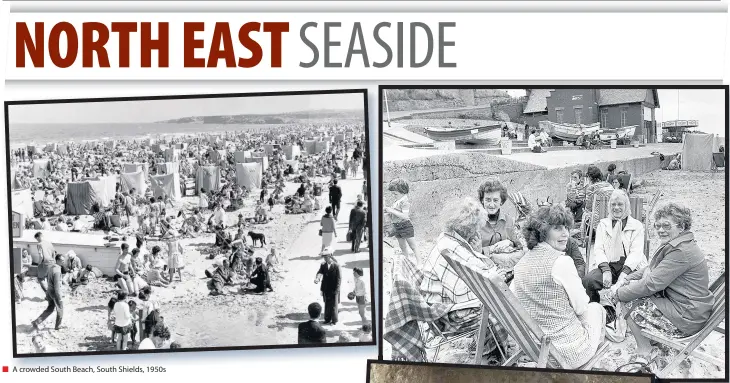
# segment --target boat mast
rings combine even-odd
[[[388,102],[387,95],[387,90],[384,89],[383,91],[384,97],[384,101],[386,109],[386,113],[387,117],[388,127],[391,127],[391,122],[389,112]]]

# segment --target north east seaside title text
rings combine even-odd
[[[369,68],[417,68],[431,66],[442,68],[455,68],[457,63],[447,59],[456,44],[454,39],[456,22],[423,23],[384,22],[374,23],[304,22],[298,30],[290,31],[290,22],[248,22],[240,24],[188,22],[171,26],[169,22],[96,22],[70,23],[16,22],[16,68],[39,68],[48,67],[67,68],[80,65],[85,68],[127,68],[131,67],[152,68],[170,68],[171,47],[184,68],[253,68],[259,66],[281,68],[294,63],[291,56],[295,55],[300,68],[347,68],[353,66]],[[297,39],[294,45],[288,42],[292,38]]]

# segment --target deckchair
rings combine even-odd
[[[427,360],[428,351],[433,350],[433,356],[430,362],[436,362],[442,346],[449,344],[453,344],[462,340],[473,337],[477,332],[479,328],[478,322],[472,325],[468,325],[455,330],[445,331],[441,331],[435,322],[420,322],[419,326],[426,353],[423,360]],[[402,263],[403,275],[408,282],[416,288],[420,285],[424,277],[422,271],[417,268],[410,258],[403,258]],[[468,301],[454,305],[449,311],[455,311],[463,309],[478,308],[481,304],[478,299]],[[481,354],[477,353],[475,360],[481,358]]]
[[[632,193],[631,192],[633,178],[631,174],[621,174],[617,175],[617,179],[618,179],[620,184],[624,186],[627,193],[628,194]]]
[[[586,249],[585,253],[586,271],[590,268],[590,263],[591,245],[593,233],[600,220],[609,216],[609,204],[610,194],[605,193],[603,194],[596,194],[594,197],[590,222],[587,228],[587,234],[585,237],[584,241]]]
[[[691,356],[710,363],[721,368],[725,368],[725,361],[695,349],[714,331],[720,333],[726,336],[726,331],[718,326],[724,321],[726,314],[726,289],[725,272],[723,272],[716,281],[710,285],[710,290],[713,294],[715,298],[715,302],[713,306],[712,312],[705,326],[696,334],[690,337],[682,339],[673,339],[642,329],[641,334],[645,337],[655,342],[662,344],[678,351],[677,355],[660,371],[656,373],[657,377],[664,379],[686,359]],[[625,314],[627,318],[633,309]]]
[[[537,363],[537,369],[546,367],[568,369],[567,363],[562,355],[558,353],[549,336],[545,335],[537,323],[526,311],[498,274],[494,273],[487,273],[448,255],[442,255],[483,304],[482,323],[477,341],[477,355],[479,355],[486,335],[486,331],[489,327],[488,314],[491,313],[506,330],[519,346],[520,350],[506,360],[503,366],[509,366],[513,364],[524,354]],[[578,369],[589,371],[607,350],[608,343],[604,341],[598,348],[596,354],[584,365]]]
[[[713,153],[712,156],[713,161],[712,162],[712,171],[716,171],[720,168],[725,168],[725,153],[720,152],[722,153]]]

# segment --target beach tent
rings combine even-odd
[[[181,199],[180,177],[179,173],[173,173],[157,176],[151,176],[150,179],[151,189],[155,198],[165,195],[170,197],[173,201],[177,201]]]
[[[305,147],[305,151],[309,154],[315,154],[317,153],[316,148],[317,141],[313,140],[308,140],[304,142]]]
[[[319,153],[328,152],[330,148],[330,142],[328,141],[316,141],[315,153]]]
[[[182,150],[186,150],[188,148],[188,144],[186,143],[177,143],[179,144],[175,144],[175,149]]]
[[[299,169],[300,162],[297,160],[285,160],[285,162],[287,166],[291,165],[294,171],[297,172]]]
[[[134,173],[140,171],[142,171],[145,175],[145,176],[149,173],[148,164],[146,163],[124,163],[122,169],[122,173]]]
[[[719,151],[719,147],[722,145],[724,145],[724,138],[719,136],[720,135],[714,135],[714,137],[713,150],[712,148],[713,153],[718,153]]]
[[[55,143],[50,143],[45,145],[44,151],[50,153],[55,152],[57,149],[57,144]]]
[[[109,176],[99,176],[91,178],[82,178],[81,181],[98,181],[102,183],[103,187],[104,194],[99,197],[103,207],[107,207],[111,205],[111,202],[116,194],[117,175],[111,175]]]
[[[62,145],[58,145],[56,149],[57,154],[62,155],[67,155],[68,153],[68,145],[66,144],[60,144]]]
[[[105,147],[110,149],[114,149],[116,146],[116,141],[114,140],[108,140],[104,142]]]
[[[220,190],[221,186],[221,182],[220,171],[218,166],[203,166],[198,168],[196,176],[196,195],[199,194],[201,188],[203,188],[207,191],[216,191]]]
[[[68,184],[66,196],[66,213],[72,215],[88,215],[92,214],[92,206],[97,202],[101,207],[103,204],[103,200],[106,195],[105,184],[101,181],[88,180],[81,182],[72,182]]]
[[[248,190],[257,189],[261,187],[262,177],[262,167],[260,163],[236,163],[236,179],[237,185],[246,187]]]
[[[285,145],[283,149],[286,160],[292,160],[296,157],[301,155],[301,150],[299,146],[297,145]]]
[[[32,194],[30,189],[21,189],[12,191],[11,200],[12,211],[23,214],[27,220],[28,219],[34,217],[34,211],[33,207]]]
[[[264,151],[267,156],[272,155],[273,155],[275,150],[275,146],[271,144],[264,144],[263,147]]]
[[[157,175],[158,174],[168,174],[179,173],[179,162],[167,162],[163,163],[160,163],[156,164]]]
[[[252,157],[250,149],[245,151],[236,151],[234,154],[234,158],[236,163],[244,163],[246,159],[246,158],[250,158]]]
[[[164,157],[166,162],[175,162],[179,161],[180,154],[180,150],[175,148],[167,148],[164,152]]]
[[[36,146],[34,145],[28,145],[26,149],[28,155],[32,155],[36,153]]]
[[[136,189],[136,195],[140,196],[144,196],[147,189],[147,185],[145,181],[145,175],[143,171],[139,171],[132,173],[122,173],[120,177],[121,189],[122,192],[130,192],[132,188]]]
[[[713,135],[707,134],[685,134],[682,153],[682,169],[690,171],[710,171],[712,167],[712,158],[713,146],[715,139]]]
[[[335,142],[343,142],[345,139],[345,135],[343,134],[336,134],[334,137]]]
[[[147,146],[152,146],[157,141],[153,138],[148,138],[143,141],[143,143]]]
[[[46,159],[37,159],[33,161],[33,177],[41,179],[44,179],[51,175],[50,165],[50,161]]]
[[[254,158],[250,158],[246,159],[245,163],[260,163],[264,172],[268,169],[268,157],[252,157]]]

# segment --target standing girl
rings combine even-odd
[[[182,281],[181,271],[182,265],[182,258],[184,250],[177,237],[177,232],[171,228],[165,235],[166,240],[167,238],[168,254],[168,265],[170,280],[171,284],[174,279],[174,274],[177,272],[180,281]]]
[[[362,269],[356,266],[353,271],[355,286],[353,293],[355,297],[361,319],[363,325],[367,324],[367,319],[365,315],[366,305],[367,300],[366,297],[366,289],[364,280],[362,278],[364,274]]]
[[[408,182],[403,179],[399,178],[391,181],[388,186],[388,191],[393,192],[399,197],[391,207],[385,207],[385,213],[390,216],[391,222],[395,231],[394,235],[398,242],[401,249],[403,258],[409,257],[409,253],[408,249],[410,246],[413,256],[414,265],[420,269],[421,262],[416,243],[415,238],[414,228],[409,216],[410,204],[408,196],[409,190]],[[396,273],[400,273],[400,265],[401,259],[396,256],[394,265]]]

